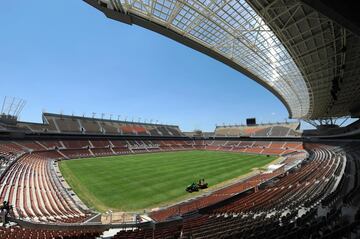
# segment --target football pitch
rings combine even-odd
[[[110,209],[118,211],[133,211],[143,209],[148,209],[186,198],[190,196],[194,196],[198,193],[189,193],[185,191],[186,186],[203,178],[211,187],[228,180],[233,179],[250,172],[255,168],[260,168],[269,163],[277,158],[276,156],[254,155],[229,152],[209,151],[182,151],[178,152],[172,152],[152,153],[132,155],[125,155],[61,161],[59,166],[63,176],[83,202],[92,208],[102,212]]]

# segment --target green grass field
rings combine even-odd
[[[240,176],[249,173],[254,168],[260,168],[276,159],[276,157],[267,157],[263,155],[251,155],[227,152],[207,151],[184,151],[182,152],[170,152],[129,155],[61,161],[60,168],[63,176],[83,202],[90,207],[100,211],[104,211],[109,209],[121,211],[131,211],[154,207],[195,195],[186,192],[185,187],[194,181],[196,182],[200,178],[204,178],[208,182],[210,187],[223,182]]]

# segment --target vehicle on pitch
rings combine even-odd
[[[193,182],[193,183],[189,185],[186,187],[186,191],[190,193],[197,191],[199,191],[199,188],[197,184]]]
[[[198,183],[197,184],[194,182],[186,187],[186,191],[191,193],[195,191],[199,191],[199,189],[204,189],[208,188],[208,184],[207,182],[206,184],[204,179],[200,179]]]
[[[208,188],[208,183],[205,182],[205,179],[199,179],[199,180],[197,185],[199,189],[204,189]]]

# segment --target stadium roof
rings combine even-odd
[[[276,0],[272,1],[266,0],[148,0],[83,0],[102,11],[110,18],[129,24],[135,24],[160,33],[210,56],[245,74],[265,87],[277,96],[285,105],[291,118],[315,119],[329,117],[337,117],[350,115],[357,116],[360,111],[360,83],[358,79],[360,67],[360,42],[359,37],[339,24],[303,2],[298,0]]]

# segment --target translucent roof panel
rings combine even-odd
[[[310,112],[310,94],[305,80],[290,55],[280,41],[262,19],[245,0],[123,0],[101,0],[114,10],[130,15],[134,15],[153,22],[192,40],[230,60],[255,76],[256,80],[263,82],[277,92],[282,99],[288,104],[292,118],[304,118]]]

